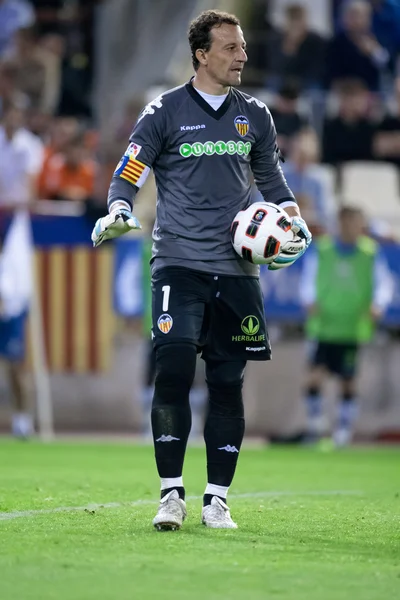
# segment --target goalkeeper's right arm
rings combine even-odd
[[[141,225],[137,219],[132,213],[132,208],[133,200],[137,192],[137,188],[129,183],[117,177],[113,177],[110,186],[108,196],[108,203],[109,215],[98,219],[92,232],[91,238],[94,246],[97,247],[104,241],[118,237],[134,229],[141,229]]]

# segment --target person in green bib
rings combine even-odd
[[[317,441],[323,432],[323,405],[322,388],[327,375],[332,374],[339,378],[341,395],[333,437],[336,446],[344,446],[351,442],[357,413],[356,390],[357,360],[360,346],[371,341],[376,324],[382,317],[392,298],[393,286],[390,273],[377,242],[364,234],[365,226],[364,216],[358,208],[346,206],[339,211],[338,237],[322,236],[314,243],[314,250],[305,260],[302,276],[301,301],[307,312],[306,327],[306,337],[312,342],[307,379],[305,401],[307,416],[307,440]]]

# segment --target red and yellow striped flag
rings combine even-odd
[[[104,371],[110,367],[114,326],[114,317],[112,307],[112,248],[107,248],[94,250],[86,246],[56,247],[47,250],[38,250],[35,255],[37,283],[42,310],[44,334],[49,371],[82,373]]]
[[[134,185],[140,185],[141,179],[143,175],[147,173],[149,169],[146,165],[139,161],[133,158],[128,156],[124,156],[120,164],[115,173],[130,183]]]

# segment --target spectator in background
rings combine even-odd
[[[26,125],[27,129],[40,138],[43,143],[47,141],[52,121],[52,115],[48,113],[38,110],[32,110],[27,111]]]
[[[68,116],[74,116],[91,119],[92,113],[92,100],[91,96],[93,69],[93,54],[94,42],[92,37],[95,29],[94,18],[96,3],[85,0],[78,0],[64,4],[62,16],[63,20],[63,30],[65,41],[65,49],[62,66],[62,79],[60,100],[57,114]]]
[[[12,222],[19,218],[18,209],[25,209],[36,197],[36,184],[37,176],[42,164],[43,148],[39,139],[24,128],[24,112],[18,107],[11,105],[5,109],[0,130],[0,211],[1,215],[0,226],[0,238],[5,240],[4,246],[9,248],[8,255],[5,248],[0,257],[0,356],[6,364],[14,411],[12,423],[13,433],[21,437],[27,437],[33,432],[33,424],[28,397],[24,383],[23,359],[25,346],[24,332],[28,303],[20,304],[21,281],[26,282],[25,274],[20,269],[24,246],[28,247],[30,243],[27,239],[18,241],[16,235],[12,235],[13,243],[7,241],[6,222],[16,215]],[[22,226],[25,230],[25,239],[29,236],[27,220]],[[24,267],[29,269],[29,256]]]
[[[343,28],[330,42],[327,53],[326,72],[327,86],[330,87],[339,80],[354,78],[362,80],[369,90],[377,91],[380,86],[380,75],[389,62],[389,52],[381,46],[372,33],[371,10],[371,5],[363,0],[351,0],[343,5],[342,22]]]
[[[7,107],[13,105],[17,105],[23,108],[27,108],[29,104],[29,100],[24,93],[20,91],[17,85],[17,69],[12,65],[4,62],[0,62],[0,119]]]
[[[333,197],[333,190],[329,185],[325,173],[319,163],[319,143],[315,130],[308,128],[299,132],[295,137],[287,160],[283,166],[284,175],[290,188],[294,193],[302,213],[305,217],[315,233],[321,233],[323,227],[329,226],[329,232],[334,231],[335,223],[335,209]]]
[[[298,108],[299,88],[295,80],[287,80],[281,86],[270,108],[270,111],[274,121],[277,132],[277,143],[283,155],[289,152],[292,138],[304,127],[308,125],[308,120],[305,116],[301,115]]]
[[[373,152],[376,159],[384,161],[391,162],[400,167],[400,79],[397,79],[395,87],[395,94],[396,106],[394,112],[386,114],[378,125],[376,135],[375,133],[373,144]]]
[[[40,44],[34,28],[28,29],[20,29],[15,35],[14,50],[7,54],[6,60],[15,68],[18,89],[28,97],[31,109],[53,114],[57,106],[60,86],[60,69],[61,61],[58,55]]]
[[[30,2],[26,0],[0,0],[0,57],[12,48],[13,41],[15,32],[22,28],[31,27],[35,22],[35,14]]]
[[[26,215],[12,219],[6,230],[3,221],[4,213],[2,219],[0,230],[0,360],[4,366],[11,398],[12,414],[11,428],[14,436],[25,439],[31,436],[34,430],[32,413],[27,389],[25,383],[25,375],[24,360],[26,344],[26,323],[31,293],[31,279],[32,247],[30,239],[29,220]],[[24,219],[21,231],[20,217]]]
[[[372,23],[373,31],[379,44],[388,51],[390,58],[390,62],[391,72],[395,68],[397,56],[400,54],[400,4],[399,0],[371,0],[373,11],[373,16]]]
[[[44,156],[43,163],[39,180],[39,196],[42,200],[44,198],[42,194],[43,188],[43,174],[47,172],[49,161],[56,155],[61,153],[62,156],[68,145],[73,139],[79,135],[80,131],[80,126],[78,120],[73,117],[54,117],[47,126],[47,135],[45,139]]]
[[[52,156],[59,153],[63,153],[68,143],[80,133],[80,126],[78,120],[73,117],[54,117],[51,121],[48,128],[48,136],[45,142],[45,149],[43,165],[43,170],[46,170],[48,162]]]
[[[285,22],[283,31],[271,34],[267,49],[266,66],[268,74],[268,85],[274,87],[281,85],[282,79],[289,78],[297,78],[301,88],[320,87],[324,67],[326,43],[324,39],[316,33],[309,31],[306,8],[300,4],[294,4],[288,6],[285,12]]]
[[[39,26],[40,35],[44,35],[60,31],[64,20],[65,10],[70,2],[63,0],[31,0],[34,5],[35,9],[37,25]]]
[[[363,235],[365,225],[363,216],[358,208],[342,207],[339,216],[339,235],[337,239],[324,235],[316,241],[313,252],[305,257],[301,294],[301,300],[308,313],[306,328],[307,336],[313,343],[309,366],[305,400],[307,416],[307,432],[309,441],[316,441],[324,433],[323,412],[323,386],[327,374],[336,375],[340,382],[340,397],[338,415],[334,430],[334,441],[337,446],[347,445],[352,439],[357,412],[356,391],[357,359],[359,347],[372,339],[375,323],[381,319],[392,298],[392,280],[385,261],[380,253],[378,243]]]
[[[68,142],[65,147],[63,152],[55,154],[48,159],[45,166],[42,170],[39,180],[39,193],[41,198],[53,200],[64,200],[86,202],[93,198],[96,172],[96,166],[94,161],[87,156],[87,151],[85,147],[82,135],[78,135]]]
[[[6,108],[0,128],[0,207],[12,210],[22,206],[28,206],[37,196],[37,178],[43,163],[43,146],[39,138],[24,128],[24,120],[25,114],[23,110],[17,106],[11,105]]]
[[[376,126],[369,117],[370,101],[370,94],[361,81],[347,81],[337,87],[338,100],[339,104],[338,113],[336,117],[325,119],[323,127],[323,162],[334,164],[338,164],[345,161],[358,160],[369,160],[373,159],[372,144]]]

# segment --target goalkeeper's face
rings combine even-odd
[[[241,28],[235,25],[224,24],[219,27],[214,27],[211,32],[212,43],[209,51],[205,53],[206,62],[205,67],[209,76],[217,83],[225,87],[239,85],[241,82],[241,76],[244,66],[247,61],[246,45]]]

